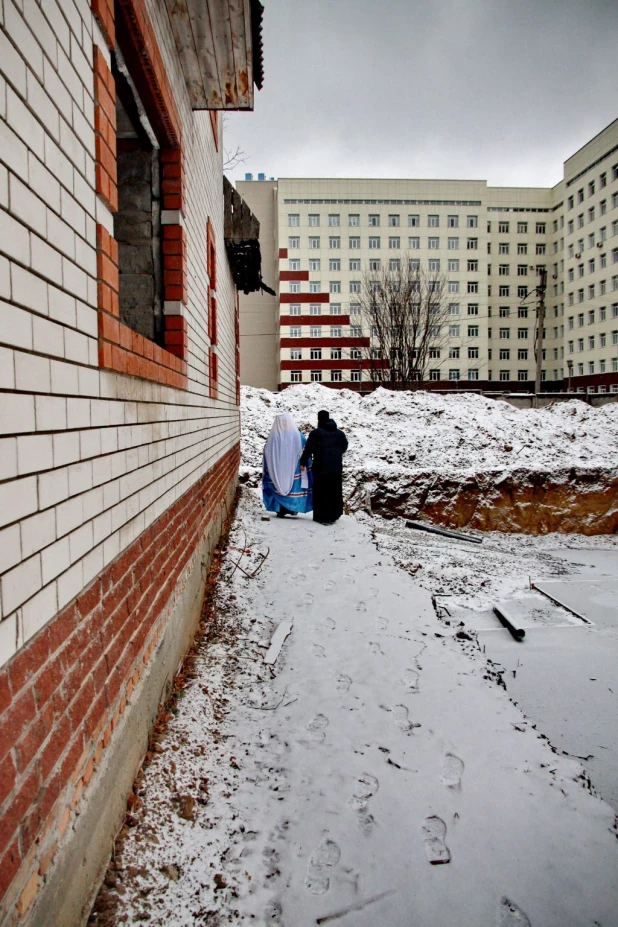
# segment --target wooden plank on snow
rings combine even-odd
[[[270,665],[274,665],[278,657],[284,642],[292,630],[293,622],[286,621],[279,624],[273,635],[269,648],[263,658],[263,662]]]

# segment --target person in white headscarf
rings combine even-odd
[[[282,413],[276,416],[264,448],[262,489],[264,505],[268,511],[275,512],[279,518],[312,511],[312,471],[301,471],[299,461],[306,442],[304,435],[300,432],[291,413]]]

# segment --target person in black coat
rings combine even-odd
[[[301,468],[305,468],[312,457],[313,481],[313,520],[326,525],[333,524],[343,513],[342,477],[343,463],[343,455],[348,447],[347,438],[324,409],[318,412],[318,427],[310,432],[300,462]]]

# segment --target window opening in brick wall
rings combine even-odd
[[[165,345],[163,310],[163,278],[161,232],[161,180],[160,149],[134,85],[120,55],[116,53],[112,69],[116,87],[116,136],[117,158],[118,210],[114,217],[114,237],[118,243],[119,265],[119,299],[120,321],[136,332],[161,346]]]

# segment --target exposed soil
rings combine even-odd
[[[403,473],[386,481],[382,474],[362,473],[349,474],[351,508],[358,508],[369,497],[372,511],[386,517],[399,516],[424,520],[446,527],[538,535],[553,532],[582,534],[586,536],[612,534],[618,532],[618,474],[615,470],[571,468],[557,471],[533,471],[524,468],[508,472],[498,471],[458,476],[432,473]]]

